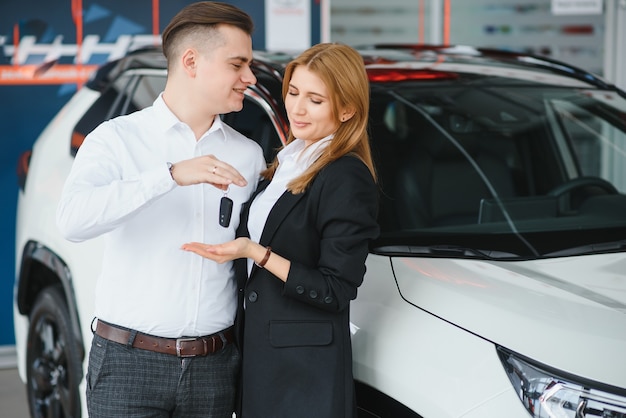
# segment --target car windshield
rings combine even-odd
[[[380,220],[381,236],[373,245],[373,252],[506,259],[527,259],[626,250],[626,99],[613,90],[600,91],[583,84],[565,86],[486,77],[467,81],[449,80],[372,84],[372,103],[370,130],[374,157],[378,169],[381,192]]]

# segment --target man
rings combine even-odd
[[[260,171],[265,168],[261,147],[221,122],[218,115],[242,109],[245,89],[257,81],[250,68],[252,57],[251,33],[253,26],[250,16],[234,6],[217,2],[199,2],[188,5],[173,18],[162,34],[163,50],[168,62],[168,77],[164,91],[149,108],[102,123],[88,136],[76,156],[57,211],[57,224],[67,240],[80,241],[104,235],[105,243],[102,270],[96,286],[94,333],[87,376],[87,401],[89,417],[231,417],[234,406],[235,388],[240,359],[232,334],[237,298],[231,265],[201,259],[179,249],[187,241],[222,242],[233,239],[239,222],[239,209],[255,189]],[[219,217],[220,211],[235,214],[230,221]],[[220,204],[224,196],[233,201],[232,208]]]

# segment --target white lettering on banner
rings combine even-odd
[[[551,11],[553,15],[589,15],[602,14],[603,10],[603,0],[551,0]]]
[[[58,34],[52,43],[40,44],[36,43],[36,36],[25,36],[21,38],[17,48],[17,55],[14,45],[6,43],[8,38],[0,36],[0,47],[4,48],[4,56],[11,57],[12,65],[19,65],[48,62],[59,60],[64,57],[73,57],[74,64],[89,64],[91,59],[97,55],[106,55],[105,63],[125,56],[130,51],[142,47],[161,44],[161,39],[159,35],[120,35],[114,43],[100,43],[99,35],[87,35],[83,40],[80,50],[80,56],[78,56],[78,44],[62,44],[63,36]]]

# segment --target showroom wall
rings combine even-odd
[[[505,49],[536,54],[563,61],[600,75],[603,73],[605,18],[601,7],[584,11],[577,7],[566,10],[553,10],[554,0],[449,0],[387,0],[383,2],[376,0],[331,0],[331,37],[333,41],[339,41],[354,45],[375,42],[417,42],[441,44],[448,43],[453,44]],[[449,7],[447,28],[443,9],[446,3]],[[602,0],[586,2],[602,6]]]

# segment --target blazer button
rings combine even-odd
[[[332,303],[333,302],[333,298],[331,296],[327,296],[324,300],[325,303],[328,304]]]
[[[248,301],[251,302],[256,302],[258,298],[258,294],[254,291],[253,291],[248,294]]]
[[[318,295],[316,291],[315,290],[311,290],[309,293],[310,298],[314,299],[317,298]]]
[[[299,285],[295,288],[297,294],[301,295],[303,294],[305,290],[303,286]]]

